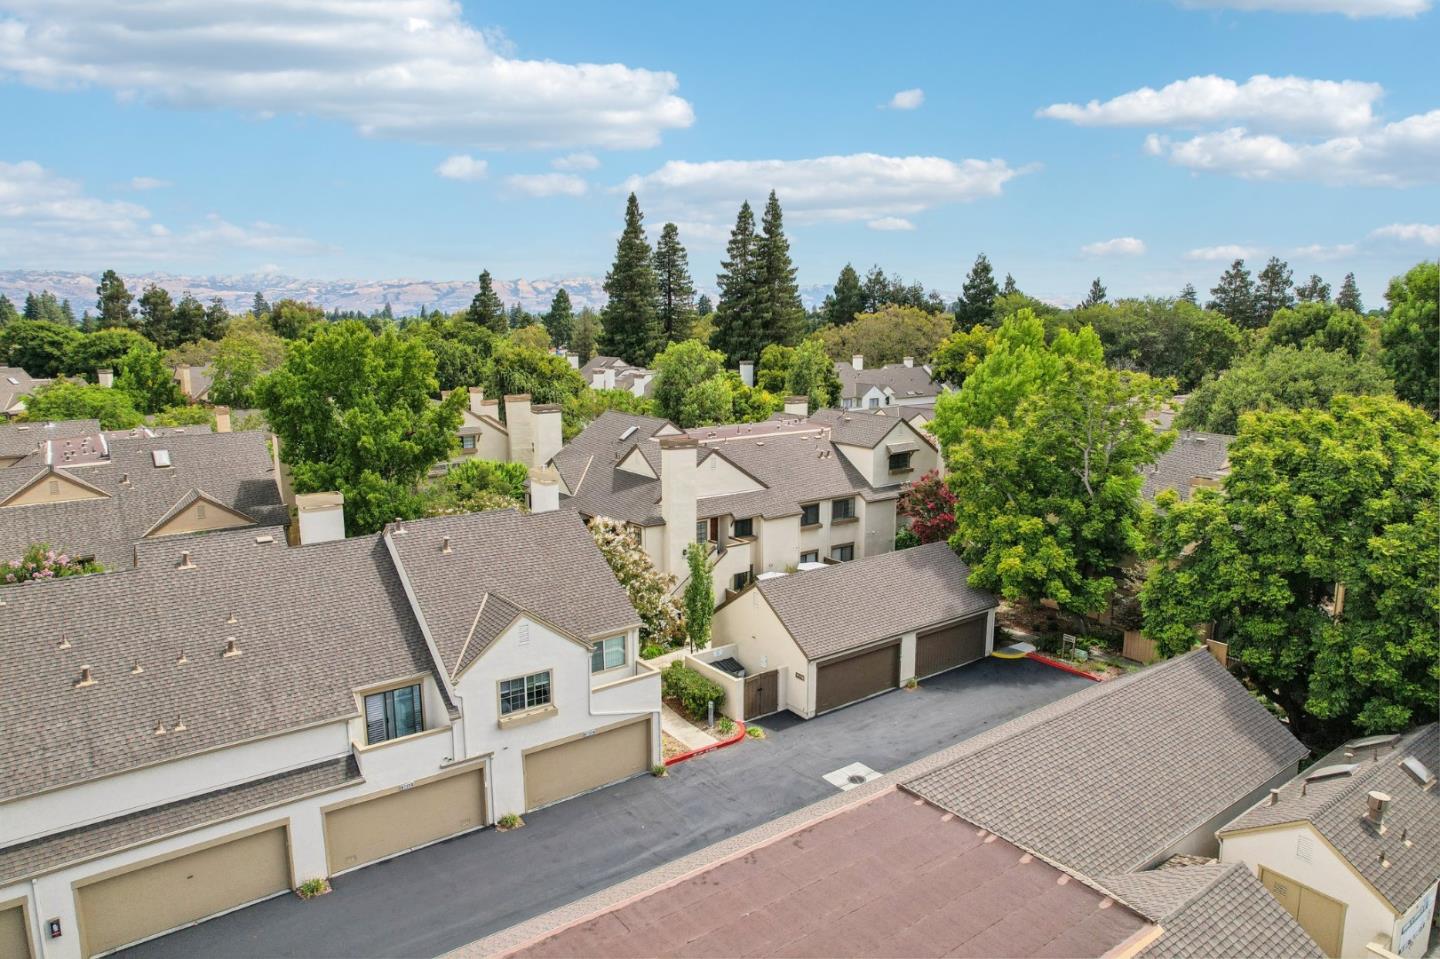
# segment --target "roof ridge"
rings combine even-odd
[[[456,658],[455,666],[451,667],[452,677],[454,676],[454,671],[464,660],[465,653],[475,632],[482,614],[490,597],[491,593],[487,590],[482,596],[470,628]]]

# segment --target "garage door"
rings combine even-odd
[[[917,638],[915,675],[921,678],[939,673],[979,659],[986,656],[988,616],[981,616],[931,632],[920,634]]]
[[[603,731],[593,735],[541,748],[524,756],[524,772],[527,811],[648,771],[651,765],[651,730],[648,718]]]
[[[485,823],[483,770],[477,769],[329,810],[325,816],[328,867],[332,875],[479,827]]]
[[[282,826],[191,852],[80,887],[77,892],[77,906],[84,953],[88,955],[104,952],[290,889],[291,882],[287,832]]]
[[[25,912],[23,906],[17,905],[12,907],[0,909],[0,956],[8,957],[13,956],[17,959],[28,959],[31,955],[29,938],[27,932]]]
[[[818,670],[816,713],[824,712],[899,686],[899,641],[893,644],[859,653],[821,665]]]

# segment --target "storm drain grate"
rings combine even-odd
[[[880,773],[861,763],[855,762],[826,774],[821,778],[842,791],[850,790],[880,777]]]

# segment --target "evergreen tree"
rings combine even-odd
[[[468,309],[467,316],[470,322],[490,330],[498,335],[507,332],[507,322],[503,305],[493,288],[492,280],[489,270],[484,270],[478,277],[479,288]]]
[[[212,298],[210,306],[205,311],[203,338],[213,340],[217,340],[223,337],[228,330],[230,319],[230,315],[222,299],[219,296]]]
[[[599,348],[607,355],[617,356],[633,364],[645,366],[652,359],[663,337],[657,310],[657,285],[652,252],[643,228],[643,216],[636,196],[632,191],[627,200],[624,229],[617,243],[615,259],[603,285],[608,299],[600,315],[601,329]]]
[[[1296,300],[1292,292],[1292,272],[1288,265],[1277,257],[1272,256],[1257,277],[1255,299],[1259,326],[1267,325],[1276,312],[1293,306]]]
[[[73,326],[77,325],[75,314],[68,298],[61,302],[60,307],[60,314],[63,322],[68,325]]]
[[[518,329],[531,324],[532,318],[523,308],[519,303],[512,305],[508,311],[507,317],[508,329],[513,330]]]
[[[1179,295],[1178,300],[1197,306],[1199,305],[1197,291],[1192,283],[1187,282],[1182,289]]]
[[[1296,298],[1299,302],[1306,303],[1310,302],[1329,303],[1331,298],[1331,287],[1318,274],[1311,274],[1308,280],[1302,285],[1297,285],[1295,289]]]
[[[696,314],[694,304],[694,285],[689,271],[687,251],[680,241],[676,224],[666,222],[655,250],[654,267],[658,289],[658,316],[661,333],[666,344],[689,338],[693,327]]]
[[[571,350],[579,356],[580,361],[583,365],[596,355],[596,347],[600,332],[600,320],[593,308],[585,307],[576,315],[574,330],[570,343]]]
[[[832,325],[843,325],[854,320],[855,316],[866,311],[866,298],[859,276],[851,264],[847,263],[840,272],[832,292],[826,299],[822,307],[826,322]]]
[[[1346,274],[1335,303],[1341,308],[1360,314],[1364,312],[1360,295],[1354,273],[1352,272]]]
[[[1245,267],[1243,259],[1236,259],[1222,275],[1216,287],[1211,290],[1212,299],[1206,307],[1221,313],[1242,329],[1252,329],[1263,325],[1258,319],[1254,288],[1249,271]]]
[[[134,325],[134,318],[131,306],[133,297],[126,287],[123,281],[114,270],[106,270],[96,288],[98,317],[95,324],[97,328],[129,327]]]
[[[722,272],[716,277],[720,293],[715,318],[711,344],[725,355],[727,364],[733,368],[742,359],[758,359],[763,343],[755,323],[757,293],[755,224],[752,210],[747,201],[742,204],[727,247],[726,258],[721,264]]]
[[[252,302],[251,313],[257,320],[262,320],[267,319],[271,311],[270,306],[261,292],[257,291],[254,295]]]
[[[776,192],[771,190],[762,216],[761,233],[756,242],[755,251],[757,282],[757,309],[756,324],[761,335],[760,348],[771,343],[795,346],[805,333],[805,313],[796,282],[796,270],[791,259],[788,240],[783,231],[783,216]]]
[[[52,292],[47,290],[37,294],[31,293],[27,295],[23,310],[23,318],[27,320],[47,322],[63,326],[73,326],[73,313],[67,316],[65,308]]]
[[[570,346],[575,326],[575,321],[570,298],[565,288],[560,288],[553,297],[551,305],[542,322],[555,345],[566,347]]]
[[[994,301],[999,291],[994,276],[992,267],[984,253],[979,253],[963,285],[961,298],[957,301],[955,313],[956,328],[968,329],[976,324],[994,326],[993,309]]]
[[[207,325],[205,307],[186,290],[175,308],[172,346],[199,340],[205,337]]]
[[[1098,277],[1093,280],[1087,295],[1080,305],[1081,309],[1097,306],[1107,301],[1107,292],[1105,287],[1101,284],[1101,279]]]
[[[696,306],[696,312],[698,316],[706,316],[713,312],[713,304],[707,294],[702,293],[699,297]]]
[[[1001,291],[1001,295],[1006,296],[1010,296],[1019,292],[1016,282],[1011,274],[1007,272]]]
[[[162,350],[169,349],[180,342],[175,336],[175,306],[169,293],[164,288],[152,283],[147,286],[139,298],[140,331]]]
[[[0,294],[0,328],[19,319],[20,316],[11,300],[3,294]]]

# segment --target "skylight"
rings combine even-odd
[[[1314,770],[1307,774],[1305,778],[1307,783],[1336,778],[1352,775],[1358,764],[1350,764],[1336,764],[1322,767]]]
[[[1432,777],[1432,773],[1422,761],[1414,756],[1410,756],[1401,762],[1402,768],[1414,778],[1422,786],[1429,783]]]
[[[638,431],[638,427],[633,425],[625,429],[620,436],[620,440],[624,441]]]
[[[152,459],[155,467],[169,467],[172,465],[169,451],[166,449],[157,449],[152,451]]]

